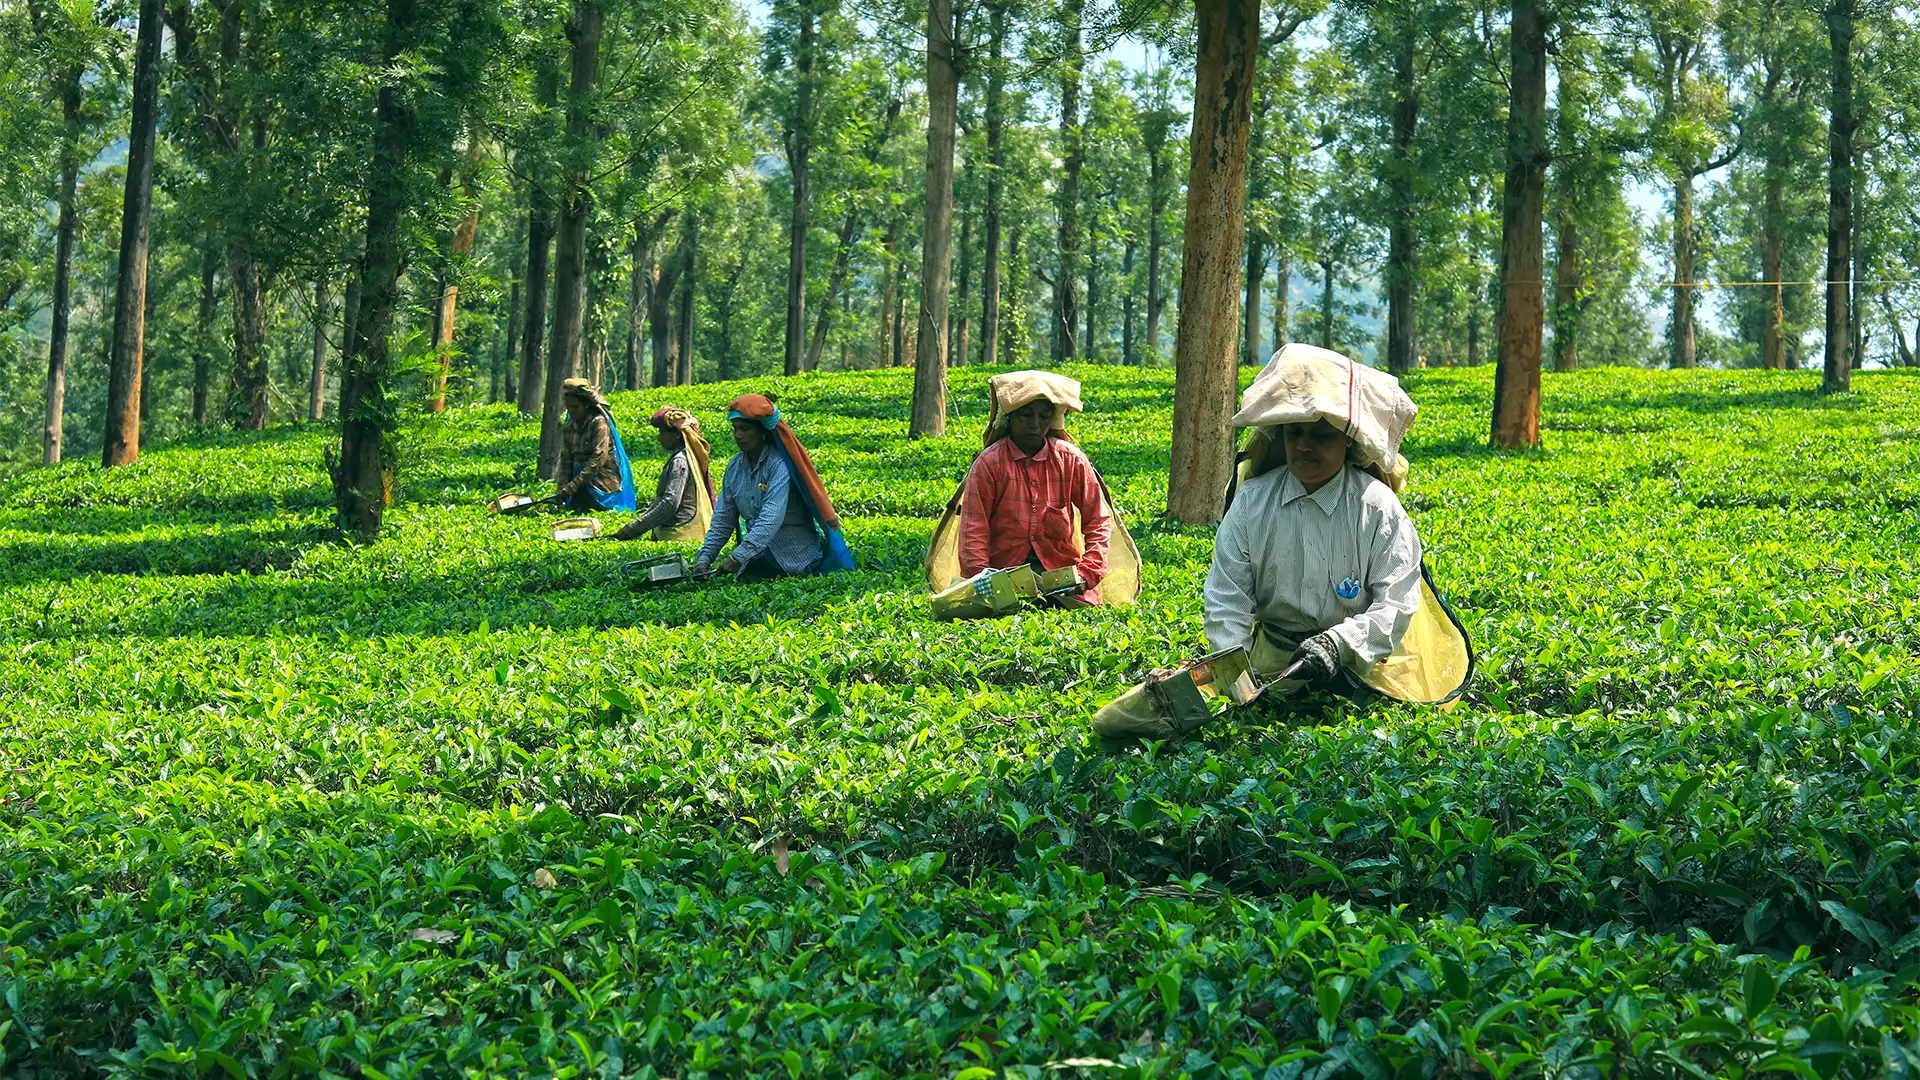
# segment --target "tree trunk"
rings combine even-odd
[[[1099,327],[1099,315],[1104,299],[1101,289],[1102,280],[1099,276],[1100,253],[1096,225],[1086,229],[1083,259],[1086,269],[1086,299],[1084,315],[1084,333],[1081,340],[1081,357],[1090,362],[1098,362],[1101,349]]]
[[[458,289],[457,283],[449,281],[443,283],[437,311],[435,348],[437,367],[429,389],[426,412],[434,414],[444,411],[446,387],[451,368]],[[480,207],[475,174],[483,162],[480,126],[476,123],[469,126],[467,157],[462,177],[463,196],[469,205],[452,230],[450,252],[456,262],[470,253],[476,238]]]
[[[520,340],[521,301],[523,284],[523,261],[526,248],[527,221],[524,214],[516,212],[515,235],[511,249],[509,275],[510,281],[503,361],[504,386],[502,400],[511,403],[518,403],[518,348]]]
[[[1416,210],[1414,145],[1420,104],[1415,73],[1416,29],[1411,25],[1401,27],[1394,49],[1393,70],[1394,99],[1391,108],[1393,148],[1389,176],[1389,248],[1385,276],[1388,305],[1387,368],[1395,376],[1405,376],[1412,368],[1416,352],[1414,294],[1416,267]]]
[[[694,347],[696,328],[696,304],[700,269],[699,252],[699,235],[700,221],[697,215],[690,213],[686,219],[685,241],[687,254],[679,289],[679,310],[677,320],[678,343],[674,385],[691,385],[693,381]]]
[[[489,342],[489,386],[487,404],[497,404],[502,398],[502,387],[504,375],[502,364],[502,343],[503,335],[497,324]]]
[[[1169,517],[1192,524],[1219,520],[1235,446],[1230,424],[1237,391],[1238,265],[1244,244],[1250,108],[1261,33],[1259,0],[1197,0],[1197,56],[1181,296],[1182,312],[1176,338],[1176,376],[1168,508]]]
[[[652,386],[659,387],[670,385],[677,368],[674,359],[673,311],[672,304],[674,289],[681,276],[686,254],[684,236],[665,264],[656,264],[652,273],[653,280],[650,287],[648,316],[652,367]]]
[[[1082,71],[1082,25],[1086,0],[1068,0],[1064,15],[1071,22],[1066,50],[1061,59],[1061,89],[1059,131],[1064,172],[1057,192],[1059,227],[1059,264],[1054,286],[1054,317],[1052,359],[1056,362],[1071,362],[1083,355],[1078,337],[1079,307],[1076,289],[1081,272],[1080,183],[1085,157],[1079,114]]]
[[[1249,230],[1246,243],[1245,291],[1244,316],[1240,362],[1245,365],[1256,365],[1261,362],[1260,349],[1263,330],[1261,320],[1261,304],[1264,288],[1266,257],[1262,240],[1257,232]]]
[[[1555,302],[1553,310],[1553,367],[1556,372],[1571,372],[1578,368],[1578,326],[1580,314],[1578,246],[1575,195],[1570,186],[1562,194],[1558,215],[1556,235]]]
[[[346,305],[353,330],[343,347],[343,377],[340,395],[341,455],[332,468],[339,524],[366,541],[378,540],[390,491],[388,474],[393,464],[392,419],[386,407],[386,381],[390,373],[390,338],[398,299],[407,194],[407,158],[416,122],[407,92],[389,83],[378,90],[373,158],[366,182],[367,229],[365,253],[360,263],[358,300]],[[387,66],[415,46],[416,0],[388,0],[383,53]]]
[[[1333,349],[1334,333],[1334,299],[1335,277],[1333,261],[1329,258],[1320,263],[1323,281],[1321,301],[1321,347],[1329,350]]]
[[[66,365],[70,337],[72,264],[77,225],[77,180],[79,164],[75,144],[80,123],[82,101],[79,76],[77,72],[63,89],[63,111],[66,128],[61,147],[62,161],[50,332],[43,446],[43,463],[52,464],[62,461]]]
[[[1878,294],[1896,350],[1895,367],[1906,368],[1914,364],[1914,351],[1909,345],[1898,313],[1892,303],[1889,290],[1883,287]]]
[[[625,357],[625,377],[627,390],[641,387],[641,362],[643,347],[643,330],[646,301],[646,289],[651,273],[651,238],[644,218],[636,218],[630,243],[629,315]]]
[[[219,260],[210,240],[203,251],[193,364],[192,416],[196,426],[203,426],[207,423],[211,359],[210,343],[215,302],[215,279]]]
[[[1857,366],[1865,361],[1867,338],[1863,322],[1865,304],[1860,295],[1860,283],[1868,279],[1867,269],[1867,250],[1860,237],[1860,219],[1856,215],[1852,222],[1854,234],[1850,241],[1851,267],[1849,294],[1849,348],[1850,366]]]
[[[586,255],[585,229],[591,210],[591,193],[587,190],[585,168],[577,162],[569,167],[555,244],[555,291],[539,455],[540,476],[550,479],[558,465],[561,449],[562,383],[575,376],[579,364],[585,313]],[[574,20],[567,29],[572,42],[572,67],[566,114],[568,147],[578,150],[590,137],[587,105],[598,76],[600,45],[604,16],[598,0],[576,0]]]
[[[1763,275],[1768,302],[1768,312],[1762,340],[1762,367],[1771,370],[1786,369],[1784,333],[1785,329],[1784,286],[1782,282],[1784,270],[1784,242],[1782,232],[1784,213],[1784,162],[1769,161],[1766,168],[1762,239]]]
[[[971,269],[970,262],[972,250],[973,216],[970,212],[962,218],[960,247],[958,255],[959,273],[957,292],[953,309],[957,314],[951,315],[948,354],[949,365],[963,366],[967,363],[969,351],[969,304],[971,297]],[[972,165],[970,160],[966,167],[971,172]]]
[[[928,0],[926,59],[928,108],[925,204],[920,297],[920,317],[916,336],[915,367],[909,437],[941,436],[946,432],[946,408],[955,142],[957,117],[957,81],[954,63],[954,21],[951,0]]]
[[[836,301],[849,271],[851,251],[854,237],[858,230],[858,213],[850,207],[845,216],[839,233],[834,262],[804,359],[803,370],[808,371],[816,370],[837,311]]]
[[[1007,29],[1006,0],[989,0],[989,56],[985,109],[986,136],[988,163],[982,290],[981,361],[984,366],[999,363],[999,341],[1001,333],[1002,211],[1004,155],[1004,48]]]
[[[791,376],[801,373],[804,354],[806,268],[810,207],[810,161],[814,80],[815,15],[811,0],[801,0],[801,23],[795,51],[797,86],[795,117],[787,132],[787,149],[793,200],[790,224],[784,355],[785,374]]]
[[[1829,201],[1826,272],[1825,348],[1822,393],[1847,392],[1853,363],[1850,348],[1851,263],[1853,166],[1852,140],[1856,124],[1853,111],[1853,80],[1851,52],[1853,38],[1854,0],[1836,0],[1826,12],[1830,43],[1831,81],[1829,136]]]
[[[901,225],[897,212],[889,224],[885,248],[882,294],[879,310],[880,317],[879,358],[877,367],[891,364],[889,349],[896,336],[894,332],[895,295],[898,288],[898,253]]]
[[[1276,351],[1284,347],[1289,339],[1291,259],[1283,246],[1277,260],[1274,300],[1274,311],[1272,319],[1274,347]]]
[[[551,196],[536,183],[530,194],[525,295],[525,321],[522,331],[518,408],[523,415],[539,415],[543,400],[543,374],[545,366],[545,346],[553,224]]]
[[[263,350],[265,342],[265,283],[258,264],[249,248],[239,240],[230,238],[226,244],[233,311],[234,339],[232,381],[229,409],[235,427],[242,430],[264,430],[271,414],[267,385],[268,374]]]
[[[110,349],[108,396],[102,458],[104,468],[136,462],[139,450],[148,260],[162,12],[161,0],[141,0],[136,48],[132,111],[120,238],[114,321]]]
[[[1132,279],[1138,252],[1138,237],[1129,230],[1123,251],[1122,274],[1127,283],[1122,300],[1122,364],[1130,366],[1137,364],[1136,320],[1138,308],[1138,296]]]
[[[1160,320],[1167,300],[1162,284],[1162,265],[1165,246],[1162,223],[1168,197],[1166,190],[1166,176],[1168,169],[1163,146],[1149,145],[1149,201],[1147,283],[1146,342],[1149,355],[1157,364],[1161,350]]]
[[[1550,19],[1540,0],[1514,0],[1512,11],[1510,104],[1507,128],[1506,175],[1503,197],[1501,280],[1502,292],[1491,440],[1495,447],[1506,449],[1539,446],[1540,387],[1544,314],[1542,217],[1546,167],[1550,158],[1546,135],[1546,40]]]
[[[308,420],[323,421],[326,383],[327,322],[328,310],[327,284],[323,275],[313,284],[312,317],[312,357],[309,389]]]
[[[1675,188],[1675,205],[1672,242],[1674,266],[1671,354],[1671,367],[1678,369],[1690,369],[1696,366],[1694,300],[1695,258],[1693,203],[1693,175],[1689,165],[1683,164]]]

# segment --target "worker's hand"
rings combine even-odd
[[[711,573],[711,568],[709,564],[704,562],[698,562],[694,565],[692,573],[696,576],[703,576]]]
[[[1303,641],[1289,659],[1300,664],[1298,675],[1313,683],[1331,678],[1338,671],[1339,653],[1336,637],[1329,632],[1322,632]]]
[[[737,573],[740,568],[740,562],[733,556],[729,555],[720,565],[717,569],[719,573],[730,574]]]

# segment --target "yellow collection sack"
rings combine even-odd
[[[711,525],[713,507],[711,494],[706,488],[705,477],[695,461],[689,456],[691,482],[696,490],[696,514],[688,523],[677,525],[670,524],[655,528],[650,535],[652,540],[666,542],[703,542]],[[687,450],[683,449],[677,452],[685,454]]]
[[[1142,579],[1140,555],[1104,480],[1096,470],[1107,511],[1113,522],[1107,557],[1107,570],[1098,587],[1103,603],[1116,607],[1132,605],[1138,597]],[[964,477],[948,501],[932,535],[924,562],[928,590],[936,594],[943,593],[964,578],[958,556],[959,515],[965,488]],[[1077,508],[1073,519],[1077,550],[1084,552],[1084,538]]]

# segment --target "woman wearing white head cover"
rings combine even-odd
[[[1397,450],[1417,410],[1393,377],[1313,345],[1289,344],[1275,355],[1244,395],[1234,426],[1256,428],[1241,468],[1239,490],[1217,532],[1213,561],[1205,585],[1205,632],[1213,651],[1249,647],[1255,669],[1272,675],[1298,661],[1301,676],[1326,681],[1344,670],[1357,678],[1394,652],[1420,603],[1422,543],[1395,492],[1404,484],[1408,466]],[[1284,469],[1271,459],[1284,453]]]

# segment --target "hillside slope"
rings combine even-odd
[[[643,488],[658,466],[643,417],[668,400],[694,409],[724,455],[723,403],[741,390],[772,388],[821,467],[863,568],[828,579],[631,592],[615,568],[663,545],[552,544],[544,517],[489,518],[479,504],[530,479],[538,426],[496,406],[412,422],[387,539],[361,550],[329,536],[319,427],[201,436],[110,474],[79,464],[18,476],[0,502],[0,1051],[12,1074],[660,1075],[1041,1075],[1050,1066],[1126,1076],[1672,1073],[1678,1060],[1714,1076],[1785,1057],[1858,1077],[1918,1066],[1920,942],[1920,731],[1920,377],[1863,372],[1852,396],[1818,398],[1817,374],[1599,371],[1549,378],[1545,452],[1499,456],[1484,449],[1490,371],[1418,372],[1412,508],[1434,574],[1474,634],[1482,677],[1453,712],[1311,700],[1292,716],[1271,707],[1187,746],[1105,755],[1085,737],[1090,713],[1146,670],[1202,651],[1199,596],[1210,532],[1162,525],[1171,373],[1090,367],[1076,433],[1109,480],[1149,565],[1139,607],[948,625],[928,619],[918,568],[930,524],[978,446],[986,370],[955,369],[953,435],[915,444],[904,438],[910,372],[865,372],[615,395]]]

